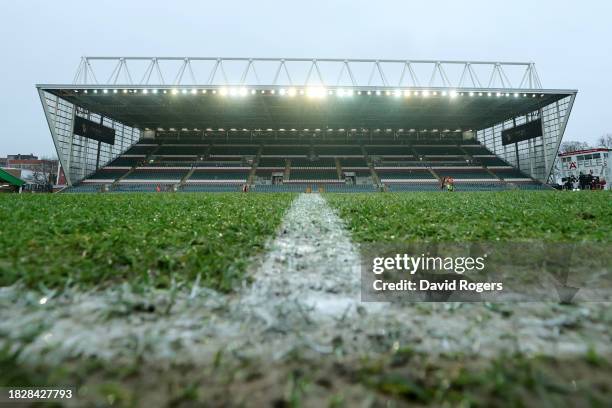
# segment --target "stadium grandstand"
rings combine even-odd
[[[216,192],[239,191],[246,186],[253,192],[290,191],[365,192],[388,191],[439,191],[442,178],[452,177],[458,191],[493,191],[511,189],[546,189],[577,91],[543,88],[533,63],[497,62],[316,59],[83,57],[71,84],[36,85],[70,192],[119,192],[152,191]]]

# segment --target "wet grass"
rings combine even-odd
[[[509,192],[437,193],[338,194],[327,194],[326,198],[346,222],[356,242],[379,243],[414,241],[512,241],[541,240],[547,242],[574,242],[585,241],[612,242],[612,192],[552,192],[508,191]]]
[[[31,288],[43,287],[57,289],[72,285],[87,288],[127,282],[134,284],[165,288],[177,283],[199,279],[201,285],[227,291],[242,278],[250,257],[262,250],[267,238],[272,237],[295,195],[289,194],[255,195],[230,193],[226,194],[107,194],[0,195],[0,247],[3,255],[0,261],[0,287],[20,282]]]

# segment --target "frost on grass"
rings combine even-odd
[[[565,305],[549,303],[504,304],[460,303],[413,303],[407,304],[361,303],[358,247],[352,243],[343,222],[319,194],[303,194],[296,199],[287,213],[276,238],[268,244],[266,252],[249,273],[249,281],[230,294],[223,294],[200,286],[197,280],[192,286],[161,290],[150,289],[136,293],[126,284],[101,291],[49,293],[26,291],[14,286],[0,289],[0,345],[21,348],[20,363],[60,365],[64,362],[94,357],[115,365],[141,363],[161,368],[187,364],[203,367],[216,367],[222,358],[224,364],[255,359],[277,367],[287,364],[298,355],[323,368],[336,359],[354,359],[405,350],[429,356],[460,355],[467,361],[517,352],[524,355],[581,356],[594,350],[601,355],[611,355],[609,331],[612,319],[608,305],[600,303]],[[272,386],[281,380],[283,369],[269,369],[264,376]],[[240,394],[248,399],[248,387]]]

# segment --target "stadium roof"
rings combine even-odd
[[[114,86],[110,87],[42,85],[41,88],[78,106],[133,127],[144,129],[228,129],[233,128],[253,130],[264,129],[364,128],[369,129],[385,128],[466,130],[481,129],[510,118],[532,112],[574,93],[570,90],[514,90],[510,92],[506,89],[467,89],[459,91],[447,88],[336,87],[332,89],[276,86],[237,87],[205,86],[182,87]],[[317,97],[307,95],[317,92]]]
[[[254,130],[277,129],[353,128],[373,130],[379,128],[430,130],[436,129],[461,130],[481,129],[510,118],[529,113],[577,92],[573,90],[543,89],[534,64],[529,62],[499,62],[477,61],[263,58],[168,57],[83,57],[71,85],[38,85],[39,89],[46,91],[90,111],[139,129],[241,129]]]

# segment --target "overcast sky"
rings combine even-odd
[[[593,141],[604,133],[612,133],[612,80],[612,2],[588,0],[578,2],[557,0],[501,1],[486,0],[434,1],[335,1],[331,0],[273,1],[202,1],[107,0],[101,1],[35,0],[5,1],[0,2],[0,43],[2,90],[0,101],[0,156],[17,153],[55,154],[51,139],[34,83],[70,83],[82,55],[310,57],[535,61],[544,88],[578,89],[579,93],[564,139]]]

